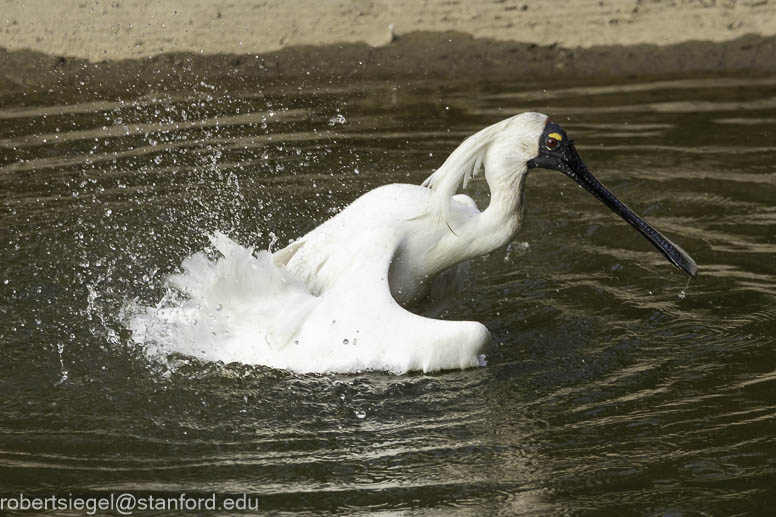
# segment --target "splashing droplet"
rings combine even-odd
[[[684,289],[678,294],[678,298],[681,299],[685,299],[686,295],[686,291],[689,290],[689,286],[690,284],[691,278],[687,278],[687,283]]]
[[[65,348],[63,343],[57,343],[57,351],[59,356],[59,360],[61,368],[60,373],[60,378],[56,385],[60,385],[67,381],[69,373],[65,368],[63,360],[63,353]]]
[[[358,410],[354,411],[355,416],[360,419],[364,419],[366,416],[366,412],[362,410]]]
[[[344,124],[346,121],[345,117],[341,114],[336,114],[338,115],[333,116],[329,119],[328,124],[330,126],[334,126],[338,124]]]

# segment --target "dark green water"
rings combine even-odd
[[[0,493],[164,496],[248,493],[259,498],[262,512],[409,515],[770,515],[776,503],[776,105],[776,79],[717,79],[596,85],[592,84],[358,85],[351,88],[252,92],[228,96],[204,84],[198,91],[92,103],[55,95],[0,99]],[[485,368],[436,374],[301,375],[259,367],[205,363],[182,357],[151,361],[126,331],[127,307],[158,303],[166,278],[217,229],[241,243],[266,248],[275,235],[283,243],[322,222],[368,189],[390,182],[421,182],[467,134],[526,109],[546,112],[566,128],[591,168],[619,197],[689,252],[701,267],[698,280],[689,284],[642,237],[560,173],[533,171],[527,185],[528,220],[513,246],[473,261],[471,282],[445,317],[482,321],[495,335]],[[469,190],[482,206],[487,203],[487,185],[480,179]]]

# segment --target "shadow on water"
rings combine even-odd
[[[0,437],[0,491],[33,493],[240,494],[258,494],[263,510],[280,512],[643,515],[763,514],[776,477],[775,403],[776,265],[775,80],[697,79],[641,83],[571,85],[501,84],[369,84],[330,90],[248,92],[229,96],[206,84],[192,92],[80,103],[78,99],[0,98],[0,340]],[[546,112],[570,132],[593,171],[620,197],[695,256],[701,276],[689,285],[639,235],[558,173],[535,171],[527,181],[528,220],[513,245],[473,261],[470,283],[444,317],[482,320],[494,334],[486,368],[430,375],[300,375],[247,365],[203,363],[183,356],[149,359],[126,330],[127,310],[162,299],[165,279],[216,230],[259,249],[297,237],[337,212],[364,191],[389,182],[421,182],[464,137],[483,126],[525,109]],[[487,185],[475,180],[470,191],[480,205],[487,204]]]

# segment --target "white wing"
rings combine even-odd
[[[335,283],[318,296],[318,302],[306,317],[289,345],[283,349],[283,357],[277,357],[277,366],[306,371],[349,371],[369,369],[389,370],[399,372],[418,369],[425,371],[476,366],[479,362],[478,353],[491,337],[485,326],[475,322],[443,321],[423,317],[405,310],[392,297],[388,280],[390,265],[401,244],[401,237],[395,232],[386,230],[369,235],[373,246],[363,248],[346,275],[341,275]]]

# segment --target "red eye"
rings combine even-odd
[[[547,148],[547,149],[551,150],[557,147],[558,143],[559,143],[557,139],[553,137],[549,136],[546,140],[545,144]]]

